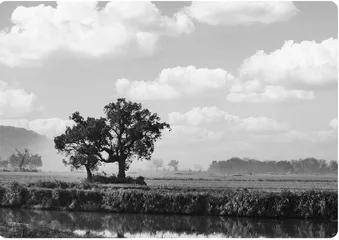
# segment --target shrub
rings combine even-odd
[[[40,209],[54,209],[58,206],[54,200],[53,197],[52,190],[50,189],[30,189],[29,193],[28,191],[27,201],[24,206],[25,207],[27,206]]]
[[[19,207],[23,205],[26,199],[26,198],[28,191],[25,187],[21,186],[19,183],[15,182],[11,182],[6,185],[5,186],[4,191],[5,189],[2,199],[2,206],[9,207]]]
[[[144,180],[145,178],[141,176],[140,176],[135,179],[131,177],[122,178],[118,178],[113,174],[110,176],[106,176],[106,174],[97,174],[93,176],[92,181],[92,182],[96,183],[111,184],[116,184],[121,183],[130,184],[147,185]]]

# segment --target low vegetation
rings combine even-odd
[[[208,171],[216,173],[231,173],[240,172],[252,174],[253,173],[280,173],[285,174],[289,173],[298,174],[321,174],[338,173],[338,165],[337,161],[328,161],[312,158],[308,158],[296,160],[286,161],[261,161],[254,159],[247,159],[249,158],[242,159],[237,157],[233,157],[225,161],[212,161],[209,167]]]
[[[145,180],[145,178],[141,176],[134,178],[128,176],[124,178],[119,178],[113,174],[110,176],[105,175],[107,174],[98,174],[94,175],[91,181],[91,182],[95,183],[112,184],[116,184],[123,183],[130,184],[147,185],[144,180]]]
[[[308,190],[310,191],[291,192],[287,191],[279,192],[271,192],[240,190],[214,191],[195,191],[155,189],[149,189],[146,191],[142,189],[125,189],[99,188],[93,187],[89,188],[63,188],[61,182],[53,187],[45,188],[43,183],[33,186],[27,186],[13,182],[0,185],[0,207],[17,207],[39,209],[78,211],[101,211],[119,213],[140,213],[163,214],[210,215],[227,216],[266,217],[322,218],[337,219],[337,192],[322,191]]]

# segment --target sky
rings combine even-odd
[[[21,127],[38,132],[52,139],[64,132],[66,127],[73,123],[67,118],[77,110],[85,117],[90,116],[95,117],[104,116],[103,107],[121,97],[137,102],[154,112],[171,125],[172,131],[163,133],[162,139],[157,142],[153,156],[168,162],[173,159],[178,159],[180,168],[193,168],[195,163],[207,168],[212,160],[226,160],[233,156],[253,158],[261,160],[287,160],[311,157],[333,160],[338,160],[337,124],[338,94],[338,17],[337,6],[331,2],[182,2],[126,2],[121,1],[107,2],[84,1],[38,2],[4,2],[0,2],[0,125]],[[143,167],[146,163],[138,162],[131,165],[135,167]]]

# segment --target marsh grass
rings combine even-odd
[[[18,207],[38,209],[43,209],[77,211],[99,211],[123,213],[179,214],[188,215],[208,215],[231,216],[254,217],[273,217],[320,218],[337,219],[337,192],[329,191],[310,190],[297,192],[284,191],[282,192],[267,192],[242,190],[208,191],[196,191],[153,189],[113,189],[108,187],[104,188],[91,186],[86,189],[82,187],[69,188],[70,184],[67,189],[63,183],[53,185],[25,186],[12,182],[7,184],[0,186],[0,206],[5,207]],[[44,188],[40,186],[48,186],[51,188]]]

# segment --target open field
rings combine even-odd
[[[217,175],[204,172],[180,172],[176,173],[170,172],[132,172],[127,175],[132,177],[136,177],[140,175],[145,176],[145,181],[150,188],[179,189],[223,190],[232,189],[240,189],[244,188],[249,189],[269,191],[274,191],[289,190],[293,191],[314,189],[321,190],[325,190],[338,191],[338,186],[337,175],[289,175],[275,175],[271,174],[245,175],[238,174],[230,175]],[[85,179],[86,174],[79,172],[0,172],[0,182],[4,182],[15,181],[21,183],[33,183],[40,180],[45,181],[51,181],[56,180],[70,182],[77,182]],[[125,187],[127,184],[116,184],[120,187]]]

